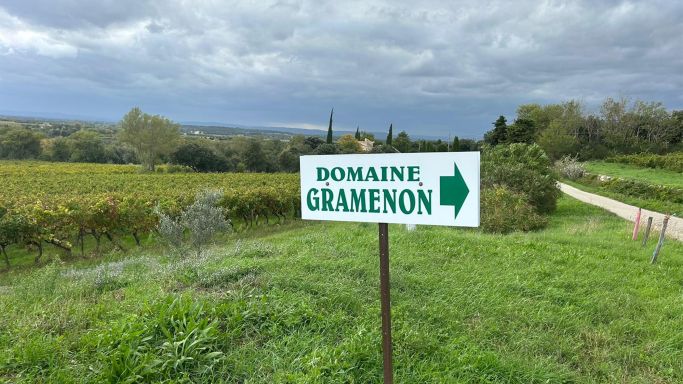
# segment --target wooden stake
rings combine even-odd
[[[653,220],[653,218],[651,215],[648,219],[644,236],[642,244],[642,247],[645,247],[649,238],[650,233]]]
[[[380,282],[381,304],[382,332],[383,368],[384,384],[393,384],[392,346],[391,329],[390,287],[389,266],[389,250],[388,227],[388,223],[379,223],[379,237],[380,259]]]
[[[664,241],[665,237],[665,233],[670,216],[671,215],[666,215],[664,218],[661,232],[660,233],[659,240],[652,257],[651,264],[652,264],[656,263],[658,255],[660,251]]]
[[[643,209],[639,208],[635,219],[634,227],[633,231],[632,238],[633,241],[637,240],[640,222],[642,210]]]

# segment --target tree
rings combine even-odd
[[[69,140],[65,138],[61,137],[57,137],[50,140],[50,144],[49,148],[50,150],[49,155],[49,159],[52,161],[63,162],[68,162],[71,156],[71,148],[69,144]]]
[[[283,171],[290,172],[299,172],[299,153],[293,148],[289,148],[281,152],[278,157],[278,161],[279,169]]]
[[[434,141],[435,151],[438,152],[448,152],[448,148],[449,144],[448,142],[445,142],[440,139],[438,139],[435,143]]]
[[[311,151],[312,151],[319,147],[320,145],[325,144],[325,140],[324,142],[320,137],[314,136],[309,136],[304,139],[304,144],[309,147]]]
[[[81,130],[71,135],[67,139],[71,148],[70,161],[77,162],[101,163],[106,161],[105,149],[101,137],[97,132],[86,130]]]
[[[220,156],[219,156],[211,149],[197,143],[185,143],[177,148],[172,154],[171,158],[174,163],[187,166],[198,172],[224,172],[228,170],[228,165],[226,160]]]
[[[487,132],[484,136],[484,141],[489,144],[494,146],[499,144],[504,143],[507,137],[507,129],[506,118],[501,115],[493,124],[495,128]]]
[[[325,143],[319,146],[318,146],[314,152],[315,154],[322,155],[336,154],[339,153],[339,149],[337,145]]]
[[[535,130],[534,121],[530,119],[522,118],[517,118],[513,124],[507,127],[507,132],[505,142],[508,143],[525,143],[530,144],[534,142]]]
[[[328,144],[332,144],[333,142],[333,129],[332,131],[333,117],[334,109],[332,108],[329,120],[329,124],[327,134],[326,143]]]
[[[248,142],[246,149],[244,153],[244,157],[243,161],[246,169],[252,172],[262,172],[267,170],[268,166],[267,159],[260,142],[255,139],[253,139]]]
[[[451,149],[453,151],[459,151],[460,149],[460,141],[458,136],[454,136]]]
[[[408,135],[405,131],[401,131],[397,136],[396,140],[393,143],[395,144],[393,145],[399,152],[403,153],[406,153],[411,151],[412,145],[411,141]]]
[[[0,129],[0,158],[13,159],[26,159],[37,158],[41,153],[41,137],[28,129],[24,128],[16,128],[4,128]]]
[[[358,153],[361,151],[361,147],[358,141],[352,135],[348,134],[341,137],[337,142],[339,149],[342,153]]]
[[[676,110],[671,112],[671,144],[676,144],[683,143],[683,110]]]
[[[566,155],[575,154],[577,150],[578,143],[575,137],[568,132],[566,127],[562,125],[559,121],[553,121],[546,130],[541,133],[538,139],[538,145],[540,145],[546,153],[549,158],[556,161]]]
[[[390,126],[386,141],[386,145],[392,146],[393,136],[393,124],[390,124]]]
[[[517,119],[527,119],[533,121],[537,132],[539,133],[548,128],[551,122],[562,117],[565,108],[559,104],[551,104],[542,106],[538,104],[525,104],[519,106],[517,109]],[[578,102],[571,101],[574,103],[578,104]]]
[[[361,139],[361,135],[359,130],[359,126],[357,126],[357,129],[355,135],[355,139],[358,141],[362,140]]]
[[[105,146],[105,151],[107,162],[118,164],[130,164],[138,162],[134,151],[130,147],[119,142],[115,142]]]
[[[481,143],[471,139],[460,139],[459,141],[460,147],[459,145],[459,150],[464,151],[475,151],[479,150],[480,146]]]
[[[170,154],[176,148],[180,135],[180,129],[179,125],[164,117],[157,115],[153,116],[142,112],[137,106],[125,115],[120,123],[121,129],[120,136],[120,140],[134,148],[138,158],[144,167],[150,171],[154,171],[156,163],[162,155]]]

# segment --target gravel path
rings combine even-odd
[[[605,197],[583,191],[563,183],[559,183],[561,191],[572,197],[584,202],[603,208],[627,220],[633,222],[637,214],[638,207],[630,205]],[[666,232],[667,236],[683,241],[683,219],[672,216],[669,221]],[[664,214],[643,209],[641,216],[641,231],[643,231],[647,222],[649,216],[653,216],[653,228],[659,230],[663,222]]]

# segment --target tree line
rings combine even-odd
[[[492,146],[514,143],[538,143],[552,159],[558,159],[566,155],[575,156],[583,160],[592,159],[599,159],[614,155],[647,152],[660,154],[683,150],[683,110],[668,111],[662,103],[637,100],[607,98],[601,105],[597,112],[588,112],[583,104],[573,99],[564,103],[547,105],[531,104],[520,105],[517,109],[517,115],[513,123],[509,125],[505,116],[500,116],[493,124],[493,128],[484,135],[484,142]]]
[[[357,128],[355,135],[350,134],[335,138],[333,130],[334,110],[330,112],[327,136],[294,136],[288,140],[241,136],[217,137],[190,137],[182,135],[179,125],[161,115],[150,115],[135,107],[124,116],[115,129],[106,129],[96,126],[62,126],[55,124],[48,127],[35,123],[29,127],[14,123],[0,122],[0,159],[36,159],[48,161],[141,164],[147,171],[153,171],[158,163],[176,164],[197,172],[298,172],[299,156],[313,154],[473,151],[478,150],[484,145],[494,146],[515,143],[537,143],[553,160],[569,155],[583,159],[597,159],[620,154],[647,152],[659,154],[683,150],[683,110],[668,111],[661,102],[607,98],[596,112],[588,112],[583,104],[575,100],[557,104],[527,104],[519,106],[515,120],[510,124],[505,116],[500,116],[480,141],[455,137],[451,140],[413,140],[404,130],[394,136],[393,123],[389,126],[386,138],[378,138]],[[365,139],[372,142],[371,148],[363,147]]]
[[[412,140],[404,130],[394,137],[391,123],[385,140],[378,139],[371,133],[357,130],[355,135],[344,135],[335,139],[333,129],[333,110],[330,115],[327,136],[294,136],[288,140],[241,136],[219,137],[202,137],[182,136],[179,124],[159,115],[150,115],[137,108],[133,108],[123,117],[115,131],[85,128],[79,129],[42,130],[17,124],[0,123],[0,159],[34,159],[61,162],[81,162],[127,164],[132,163],[141,164],[146,171],[155,171],[157,164],[164,163],[176,164],[197,172],[298,172],[299,156],[313,154],[423,152],[478,150],[480,143],[472,140],[454,138],[451,142],[439,140]],[[360,142],[366,139],[374,143],[371,148],[363,148]]]

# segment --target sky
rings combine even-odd
[[[578,98],[591,112],[607,97],[624,97],[663,102],[668,109],[683,109],[683,1],[416,1],[338,1],[314,0],[310,1],[74,0],[0,0],[0,113],[67,115],[117,121],[133,106],[180,121],[233,123],[245,125],[326,128],[330,108],[335,107],[335,128],[349,130],[385,131],[389,124],[412,135],[452,135],[479,138],[500,114],[512,121],[517,105],[528,103],[553,103]]]

